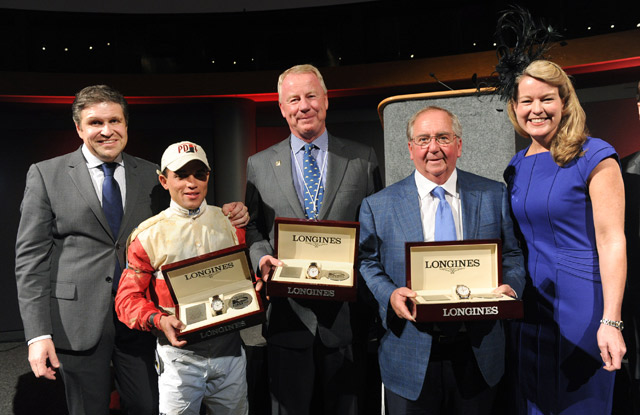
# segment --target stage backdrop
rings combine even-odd
[[[516,150],[516,135],[507,115],[505,103],[485,90],[479,92],[475,89],[395,96],[382,101],[378,107],[384,130],[385,182],[387,186],[400,180],[412,173],[414,166],[409,157],[406,132],[406,126],[409,119],[416,111],[428,106],[437,106],[448,110],[459,117],[462,128],[462,156],[458,159],[457,166],[464,170],[502,182],[502,173]]]

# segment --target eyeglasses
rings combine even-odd
[[[443,146],[451,144],[457,136],[452,133],[441,133],[443,134],[438,134],[434,136],[425,135],[416,137],[411,140],[416,145],[423,148],[428,146],[432,142],[433,138],[438,144]]]

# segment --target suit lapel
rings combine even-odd
[[[111,231],[107,220],[97,195],[86,164],[86,161],[83,156],[81,148],[70,155],[68,167],[69,169],[69,175],[81,196],[93,212],[97,219],[105,230],[105,232],[115,240],[111,234]]]
[[[329,215],[330,209],[336,197],[339,188],[346,171],[348,163],[348,159],[338,154],[344,154],[341,144],[336,138],[329,135],[329,140],[327,156],[327,175],[325,183],[325,191],[322,204],[319,215],[319,219],[324,220]]]
[[[117,240],[124,236],[125,238],[129,235],[123,235],[125,229],[132,229],[138,226],[140,223],[135,223],[130,226],[127,222],[131,221],[134,214],[133,209],[136,204],[135,201],[141,191],[143,190],[140,185],[138,165],[134,157],[128,155],[122,152],[125,170],[126,190],[126,196],[123,216]]]
[[[299,200],[293,184],[291,157],[291,151],[290,140],[289,138],[279,143],[274,149],[274,152],[270,159],[270,165],[273,170],[277,185],[280,189],[281,193],[289,203],[296,217],[300,218],[304,218],[305,214]]]
[[[424,241],[422,222],[421,217],[419,196],[413,173],[399,183],[398,198],[392,198],[393,204],[390,208],[394,210],[399,224],[405,236],[405,241],[418,242]]]
[[[477,235],[480,211],[479,212],[481,194],[473,188],[472,178],[466,174],[467,173],[458,169],[458,186],[460,190],[460,196],[462,208],[463,234],[463,239],[477,239]]]

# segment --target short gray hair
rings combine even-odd
[[[319,81],[322,88],[325,94],[328,92],[323,77],[318,69],[314,66],[310,64],[303,64],[301,65],[297,65],[290,68],[285,71],[279,76],[278,81],[277,88],[279,99],[280,101],[280,96],[284,79],[290,74],[298,74],[311,73],[315,75]]]
[[[442,111],[449,115],[452,125],[453,132],[458,138],[462,138],[462,127],[460,122],[457,116],[448,110],[440,107],[434,106],[429,106],[419,110],[411,116],[407,124],[406,134],[409,142],[413,140],[413,129],[415,122],[420,115],[427,112],[432,111]]]

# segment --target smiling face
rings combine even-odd
[[[325,126],[326,112],[328,108],[328,98],[315,74],[311,73],[291,73],[284,78],[282,84],[279,99],[279,104],[282,115],[286,120],[292,133],[305,141],[310,142],[322,134],[325,130]]]
[[[166,168],[166,177],[163,173],[159,177],[159,181],[163,188],[169,191],[172,200],[177,203],[182,207],[190,210],[197,209],[205,199],[207,192],[207,186],[210,173],[207,167],[200,161],[192,160],[174,172]]]
[[[112,162],[124,149],[127,143],[128,138],[127,133],[127,127],[123,111],[121,105],[113,102],[102,102],[87,107],[80,112],[80,124],[76,123],[76,131],[90,152],[104,162]]]
[[[538,143],[542,146],[548,149],[554,136],[557,132],[562,118],[563,103],[560,97],[558,88],[540,80],[525,75],[520,81],[518,85],[518,96],[513,106],[518,125]]]
[[[462,142],[461,138],[455,137],[453,141],[447,145],[439,145],[435,139],[431,140],[430,144],[423,148],[417,145],[413,141],[409,141],[408,146],[410,157],[414,164],[418,172],[431,181],[439,185],[444,184],[449,178],[455,169],[457,160],[461,155]],[[454,136],[451,117],[445,112],[441,110],[429,110],[419,115],[416,119],[413,126],[413,138],[421,136],[435,136],[443,134]]]

